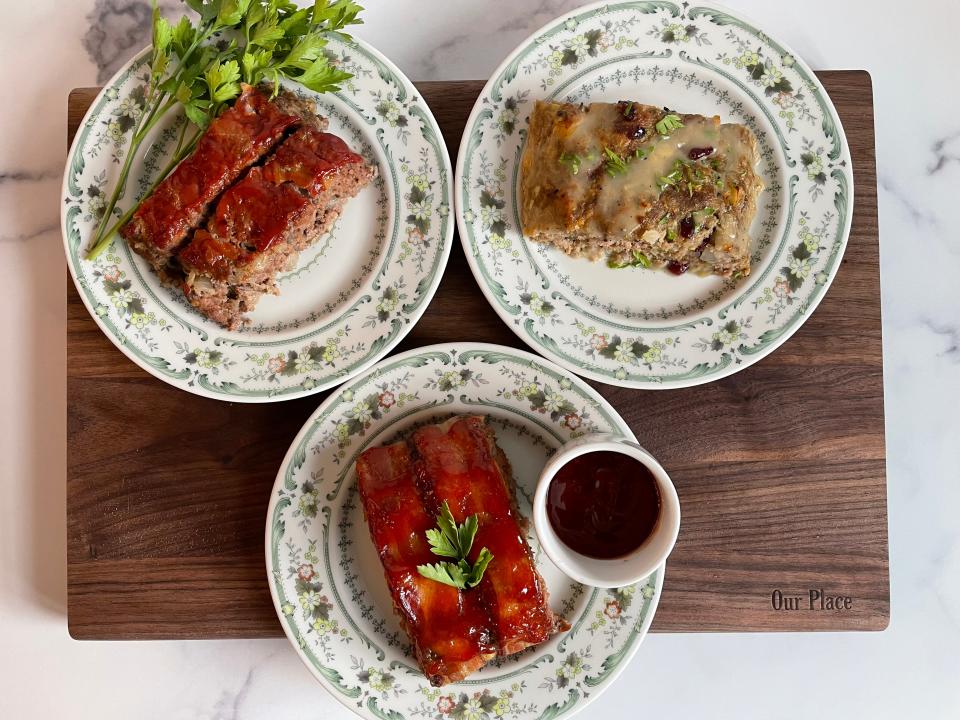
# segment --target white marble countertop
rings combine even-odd
[[[955,90],[960,63],[960,4],[945,1],[727,0],[818,68],[866,68],[873,76],[876,108],[887,424],[892,612],[890,629],[876,634],[651,635],[619,681],[583,717],[637,717],[639,690],[645,716],[683,718],[960,717],[960,440],[960,236],[951,223],[960,175],[960,97]],[[8,300],[2,319],[3,353],[0,458],[0,718],[127,718],[206,719],[351,717],[313,680],[286,641],[75,642],[67,634],[65,578],[65,437],[64,268],[58,218],[67,92],[71,87],[99,83],[147,40],[147,0],[35,0],[1,5],[0,65],[7,71],[7,99],[0,113],[0,270]],[[358,32],[416,79],[484,78],[523,37],[553,17],[578,5],[572,0],[365,0],[367,24]]]

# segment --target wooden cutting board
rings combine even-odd
[[[889,591],[877,208],[871,78],[865,71],[818,72],[837,108],[850,144],[855,176],[855,206],[849,245],[837,278],[817,311],[783,347],[747,370],[708,385],[683,390],[638,391],[593,384],[627,420],[639,439],[671,472],[683,505],[682,530],[667,569],[663,596],[653,624],[653,631],[882,630],[889,622]],[[281,635],[266,583],[263,545],[265,512],[275,473],[292,438],[323,396],[266,405],[236,404],[202,398],[172,388],[144,372],[116,350],[95,325],[68,280],[68,619],[71,636],[91,639],[264,637]],[[483,298],[457,242],[434,302],[397,351],[433,343],[467,339],[524,347]],[[453,159],[468,115],[483,82],[430,82],[417,86],[436,114]],[[68,139],[72,136],[98,89],[73,90],[68,102]]]

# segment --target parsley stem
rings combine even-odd
[[[134,127],[130,146],[124,159],[120,174],[95,232],[93,242],[86,255],[87,259],[94,259],[106,246],[119,225],[129,220],[139,203],[122,215],[120,220],[105,232],[106,225],[112,215],[117,203],[124,193],[133,160],[145,137],[163,115],[175,104],[176,100],[172,98],[161,108],[161,104],[167,93],[161,93],[155,98],[151,109],[143,113]],[[193,41],[184,54],[170,77],[176,77],[202,42],[209,38],[212,26],[208,26],[202,31],[197,33]],[[157,87],[152,80],[146,96],[152,98]],[[166,177],[166,173],[161,173],[157,183]]]
[[[186,135],[186,130],[188,125],[190,124],[188,119],[185,118],[179,134],[178,141],[174,153],[175,155],[180,152],[180,151],[183,146],[183,142]]]
[[[185,146],[178,147],[166,165],[147,189],[140,200],[135,203],[112,225],[106,231],[93,247],[87,252],[87,259],[93,260],[108,246],[114,234],[125,224],[130,220],[145,198],[150,196],[156,188],[184,158],[192,152],[203,132],[199,128]],[[185,121],[184,130],[189,123]],[[181,143],[184,135],[182,132],[181,137]]]

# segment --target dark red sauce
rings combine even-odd
[[[641,462],[624,454],[610,451],[598,451],[579,456],[564,465],[554,477],[548,490],[546,506],[549,521],[560,539],[573,550],[589,557],[607,559],[628,555],[642,545],[653,532],[659,519],[661,502],[656,480],[652,472]]]

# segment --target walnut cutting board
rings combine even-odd
[[[683,506],[683,528],[667,569],[664,592],[652,631],[878,630],[889,623],[889,592],[877,209],[871,79],[865,71],[818,72],[836,106],[850,143],[855,175],[855,206],[849,244],[838,276],[816,313],[781,349],[743,372],[705,386],[673,391],[639,391],[594,384],[630,424],[639,439],[673,475]],[[265,513],[275,473],[293,436],[324,395],[276,404],[233,404],[190,395],[154,379],[117,351],[92,321],[68,279],[68,622],[74,638],[192,638],[281,636],[270,599],[262,556]],[[466,339],[524,347],[483,298],[456,240],[448,268],[432,305],[397,351],[433,343]],[[483,82],[432,82],[417,85],[437,116],[453,158],[467,117]],[[98,89],[85,87],[69,94],[67,134],[70,139]]]

